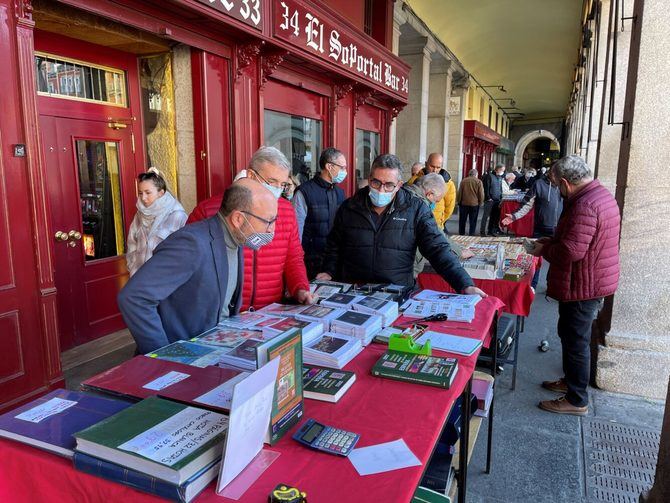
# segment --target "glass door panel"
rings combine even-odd
[[[322,137],[323,125],[322,121],[305,117],[266,110],[264,114],[265,144],[276,147],[285,154],[291,163],[293,175],[297,176],[301,184],[310,179],[319,169],[318,160],[323,148]]]
[[[76,141],[76,153],[82,221],[82,238],[86,261],[119,256],[125,254],[125,243],[119,172],[119,147],[117,142],[80,139]]]
[[[366,180],[369,176],[371,165],[373,161],[380,153],[380,134],[375,132],[361,129],[356,129],[356,176],[357,188],[362,180]]]

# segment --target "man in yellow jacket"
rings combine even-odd
[[[425,167],[418,173],[409,179],[408,184],[413,184],[419,178],[429,173],[437,173],[442,176],[445,182],[445,195],[436,205],[433,212],[438,228],[443,229],[447,221],[454,211],[456,199],[456,189],[450,175],[446,170],[442,168],[443,162],[443,158],[442,154],[436,153],[431,153],[425,163]]]

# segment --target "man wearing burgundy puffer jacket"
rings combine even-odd
[[[561,340],[564,377],[556,381],[544,381],[542,387],[564,394],[560,398],[540,402],[539,407],[550,412],[566,414],[585,415],[588,411],[588,399],[587,386],[589,382],[591,325],[604,297],[612,295],[617,287],[619,276],[619,254],[620,212],[615,200],[609,191],[593,178],[592,171],[580,156],[569,155],[556,162],[550,170],[551,181],[558,187],[564,199],[564,208],[553,238],[540,238],[531,254],[545,258],[550,264],[547,280],[547,295],[559,301],[558,333]]]
[[[278,210],[273,241],[258,250],[244,249],[244,276],[241,311],[251,308],[258,309],[272,303],[282,301],[285,291],[299,303],[310,303],[314,301],[309,289],[309,284],[304,263],[304,255],[299,236],[295,212],[290,202],[280,196],[290,175],[290,167],[284,155],[273,147],[261,147],[252,157],[248,168],[243,175],[257,180],[278,197]],[[223,195],[218,195],[201,202],[190,214],[186,224],[192,223],[212,216],[219,210]]]

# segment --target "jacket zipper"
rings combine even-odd
[[[257,264],[257,250],[254,250],[252,254],[253,259],[252,274],[252,278],[251,295],[250,299],[249,308],[253,308],[255,301],[256,284]]]

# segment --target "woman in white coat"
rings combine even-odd
[[[156,168],[150,168],[149,171],[138,176],[138,199],[136,204],[137,212],[131,224],[127,242],[128,249],[126,255],[127,267],[131,276],[151,257],[156,246],[172,233],[185,225],[188,216],[182,206],[171,193],[167,191],[166,183],[164,179]]]

